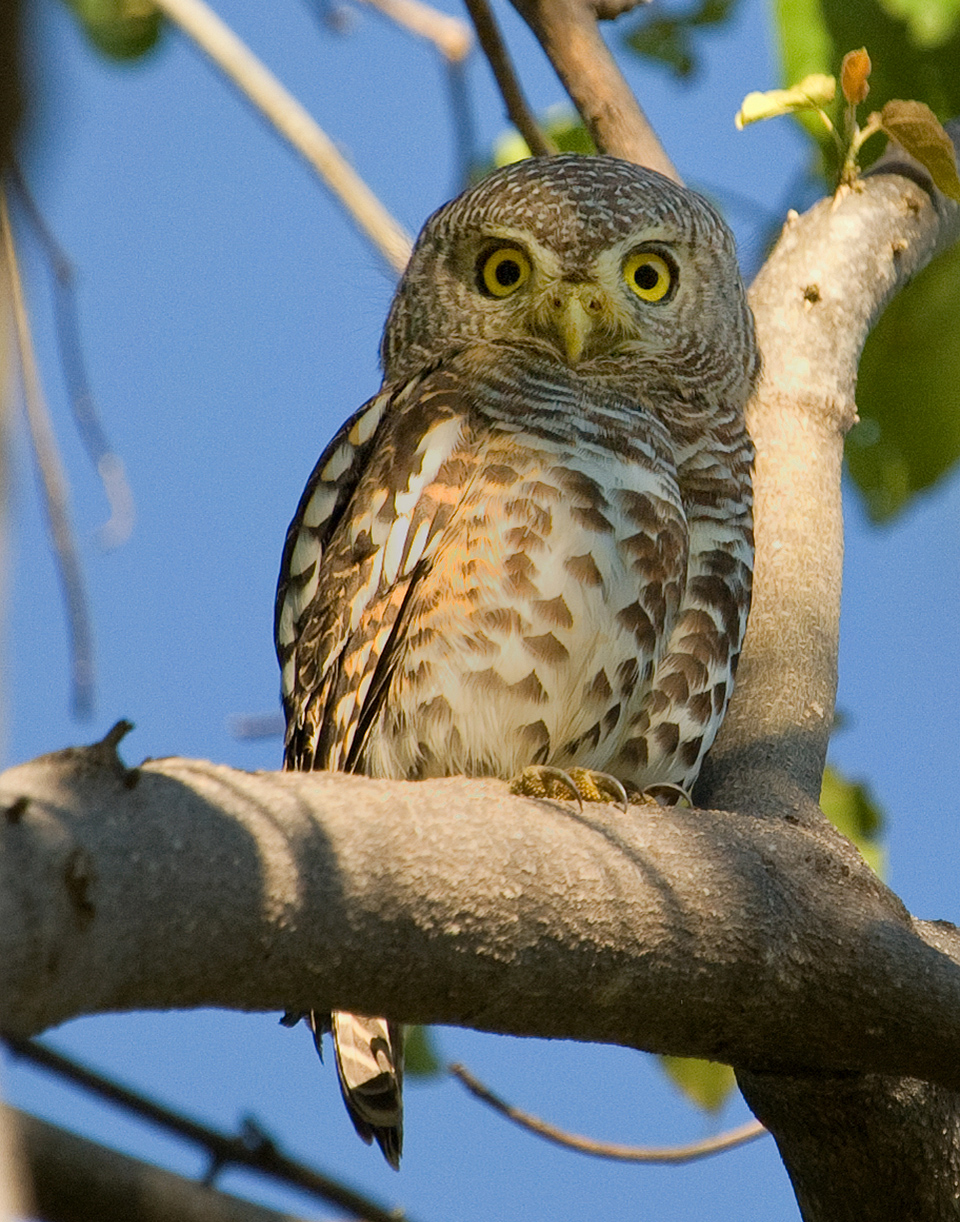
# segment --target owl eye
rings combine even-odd
[[[478,280],[481,291],[498,298],[507,297],[523,285],[529,277],[532,269],[529,259],[523,250],[516,246],[509,245],[497,248],[492,252],[482,256],[478,268]]]
[[[676,268],[662,256],[650,251],[641,251],[633,254],[626,261],[623,268],[624,279],[629,288],[641,299],[647,302],[654,303],[663,301],[674,286],[677,279]]]

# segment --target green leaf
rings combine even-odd
[[[960,180],[955,149],[950,137],[931,109],[922,102],[894,100],[886,103],[881,112],[882,129],[928,170],[936,186],[947,195],[960,202]]]
[[[811,74],[789,88],[750,93],[745,97],[735,118],[735,124],[739,130],[749,123],[802,110],[818,110],[832,102],[836,91],[835,77],[824,74]]]
[[[849,471],[874,522],[886,521],[900,510],[915,493],[933,484],[960,459],[960,282],[960,248],[954,247],[935,260],[891,302],[869,337],[860,362],[856,400],[861,421],[849,434],[845,450]]]
[[[422,1026],[411,1026],[406,1028],[404,1048],[404,1072],[406,1076],[423,1080],[439,1076],[444,1069],[436,1050],[435,1039],[431,1028]]]
[[[839,775],[833,768],[827,767],[824,774],[820,802],[822,811],[844,835],[855,844],[873,871],[883,878],[886,871],[886,851],[879,842],[883,826],[882,815],[864,785],[848,781]]]
[[[126,61],[141,57],[157,44],[162,24],[162,15],[150,0],[65,0],[74,12],[88,39],[98,50],[111,59]]]
[[[960,26],[960,0],[881,0],[883,8],[889,15],[906,23],[913,41],[920,47],[936,47],[946,41]]]
[[[541,129],[553,140],[559,151],[579,153],[591,155],[596,153],[596,148],[585,126],[577,113],[565,105],[561,104],[550,108],[540,120]],[[493,167],[500,167],[523,160],[531,156],[530,149],[518,131],[511,127],[495,141],[493,153]],[[480,176],[489,171],[483,167]]]
[[[942,122],[960,113],[960,0],[848,0],[774,0],[781,56],[782,81],[789,82],[811,73],[835,72],[845,52],[864,45],[870,53],[872,68],[870,79],[871,102],[878,107],[895,98],[915,98],[928,104]],[[894,10],[916,3],[925,5],[939,13],[948,32],[944,41],[933,48],[918,37],[915,23],[909,23]],[[818,141],[822,133],[810,127]]]
[[[677,77],[686,78],[695,74],[700,67],[695,48],[695,31],[726,22],[733,14],[737,0],[702,0],[686,13],[675,17],[650,16],[642,18],[624,39],[625,45],[640,56],[670,68]]]
[[[669,1056],[660,1056],[660,1061],[665,1071],[674,1083],[694,1104],[707,1111],[718,1111],[736,1086],[735,1076],[731,1067],[727,1065],[698,1059]]]

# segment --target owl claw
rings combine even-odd
[[[583,803],[580,791],[572,775],[562,769],[541,765],[532,765],[523,769],[521,773],[510,782],[510,792],[522,796],[553,799],[566,797],[577,802],[582,813]]]
[[[524,769],[511,783],[511,792],[524,796],[543,798],[568,798],[576,800],[582,812],[583,801],[596,802],[614,802],[626,814],[628,810],[629,801],[625,788],[617,778],[602,772],[578,767],[567,770],[541,765],[534,765]]]
[[[642,791],[642,798],[661,806],[680,806],[693,807],[693,801],[689,791],[678,785],[666,782],[662,782],[649,786]]]

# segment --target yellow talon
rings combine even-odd
[[[628,812],[629,801],[625,788],[617,778],[605,773],[578,767],[567,770],[541,765],[534,765],[524,769],[510,784],[511,793],[529,797],[555,799],[568,798],[577,802],[581,810],[583,801],[596,802],[615,802],[624,813]]]

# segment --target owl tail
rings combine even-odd
[[[367,1017],[346,1012],[333,1012],[331,1021],[340,1087],[348,1113],[359,1136],[368,1144],[375,1138],[387,1162],[398,1171],[402,1149],[402,1092],[404,1031],[402,1026],[378,1017]]]

